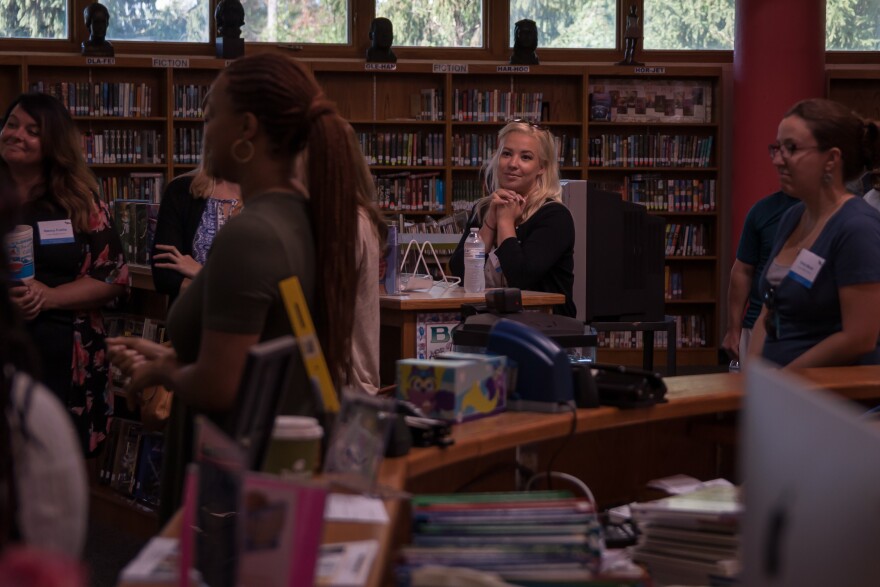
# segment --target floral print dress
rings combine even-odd
[[[106,334],[102,309],[45,311],[27,324],[42,360],[42,379],[69,410],[85,455],[95,455],[107,435],[112,409],[108,388],[109,364],[105,342]],[[89,219],[88,233],[75,232],[73,242],[45,244],[40,242],[40,224],[65,219],[69,216],[52,198],[44,197],[30,204],[25,211],[25,221],[34,228],[35,278],[51,288],[87,277],[110,284],[129,287],[130,279],[119,236],[113,226],[107,206],[97,198]]]

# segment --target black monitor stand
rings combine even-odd
[[[616,322],[590,322],[591,326],[600,332],[625,331],[643,332],[643,370],[653,371],[654,356],[654,331],[667,331],[667,347],[666,376],[674,376],[676,372],[676,331],[675,320],[669,316],[665,316],[663,321]]]

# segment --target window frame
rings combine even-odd
[[[484,46],[480,48],[417,48],[395,47],[398,59],[436,61],[438,53],[442,53],[442,61],[482,61],[507,62],[510,56],[509,41],[509,3],[502,0],[482,0]],[[282,51],[303,58],[363,59],[369,44],[369,25],[375,13],[375,0],[350,0],[350,20],[351,42],[346,45],[246,43],[247,52]],[[80,44],[88,36],[82,18],[83,9],[93,0],[68,0],[68,25],[70,37],[66,39],[0,39],[0,51],[19,53],[34,53],[76,55],[80,53]],[[622,57],[625,11],[634,2],[640,14],[644,14],[644,3],[652,0],[617,0],[617,40],[615,49],[538,49],[539,57],[543,63],[585,64],[589,63],[610,64],[617,63]],[[118,55],[149,55],[214,56],[216,33],[212,25],[209,31],[209,43],[132,42],[112,41]],[[733,51],[645,50],[640,47],[636,54],[639,60],[648,63],[733,63]],[[826,51],[826,64],[880,64],[880,51]],[[211,0],[211,15],[219,0]]]

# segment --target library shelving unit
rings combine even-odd
[[[721,175],[719,146],[721,142],[720,105],[721,69],[714,67],[612,67],[589,67],[586,73],[588,111],[586,117],[587,179],[600,184],[622,186],[625,199],[645,205],[650,213],[661,216],[666,222],[666,314],[679,320],[677,360],[680,365],[716,364],[718,351],[720,282],[719,259]],[[606,348],[600,348],[600,360],[626,364],[638,364],[641,351],[635,333],[606,337]],[[665,362],[665,351],[661,351],[657,362]]]
[[[848,106],[864,118],[875,120],[880,120],[880,73],[876,66],[837,68],[830,65],[826,71],[826,96],[830,99],[840,102]]]
[[[667,314],[685,316],[686,336],[678,356],[682,364],[712,364],[716,363],[719,313],[720,163],[720,68],[708,66],[632,67],[552,64],[525,66],[484,63],[403,62],[395,64],[368,64],[358,60],[305,60],[340,111],[354,126],[379,184],[381,207],[414,223],[469,208],[481,192],[479,168],[494,147],[494,135],[508,119],[521,118],[547,127],[557,136],[562,177],[620,185],[624,196],[646,204],[652,214],[662,215],[672,228],[667,267],[670,282]],[[119,56],[109,59],[47,54],[0,54],[0,96],[7,104],[18,92],[41,86],[76,101],[72,112],[86,138],[106,137],[103,153],[93,153],[93,167],[98,177],[115,178],[120,185],[134,174],[158,175],[166,182],[196,165],[201,139],[201,98],[226,61],[201,57]],[[639,349],[599,351],[604,360],[640,365]],[[152,288],[148,269],[133,269],[136,288]],[[104,156],[111,147],[121,149],[124,156],[109,160]],[[616,159],[598,159],[606,151],[617,144]],[[659,95],[670,97],[662,113],[657,108]],[[645,116],[651,97],[656,116]],[[663,205],[659,196],[680,193]],[[651,148],[664,155],[652,158]]]

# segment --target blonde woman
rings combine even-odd
[[[514,287],[520,289],[564,294],[566,302],[553,308],[555,313],[573,317],[577,313],[572,297],[574,270],[573,252],[575,233],[573,218],[561,200],[561,190],[553,137],[549,131],[527,122],[513,121],[503,127],[498,136],[498,148],[484,167],[487,189],[492,194],[475,203],[470,223],[450,261],[452,274],[464,278],[464,243],[471,227],[478,227],[487,251],[486,287]]]
[[[211,245],[216,234],[226,221],[242,210],[239,185],[212,176],[201,163],[195,170],[172,180],[164,191],[157,221],[155,242],[152,258],[152,271],[156,290],[169,296],[169,301],[173,302],[182,290],[186,288],[205,263]]]

